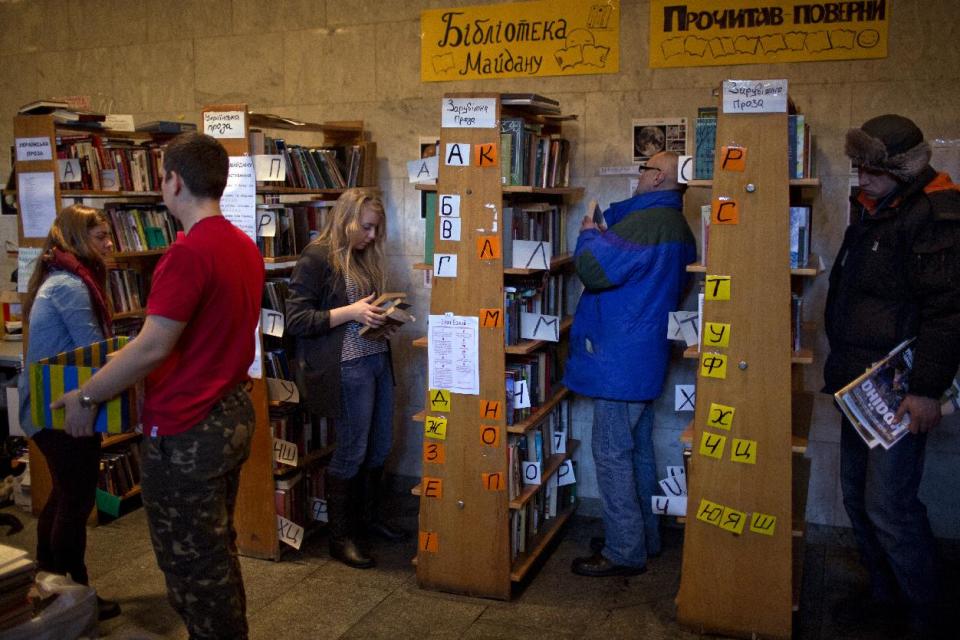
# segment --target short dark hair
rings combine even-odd
[[[165,173],[176,172],[183,180],[189,190],[194,196],[219,200],[226,185],[229,168],[229,157],[223,146],[214,138],[208,135],[192,132],[182,134],[173,139],[165,148],[164,153],[163,168]]]

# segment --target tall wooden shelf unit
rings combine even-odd
[[[729,347],[702,347],[685,355],[699,358],[695,416],[692,425],[692,454],[689,466],[689,490],[681,582],[677,600],[678,621],[699,631],[746,637],[790,638],[799,590],[804,512],[810,463],[804,458],[813,395],[803,390],[803,376],[797,365],[810,364],[814,355],[810,351],[791,352],[791,291],[803,286],[800,280],[818,274],[817,267],[790,270],[788,207],[799,189],[819,186],[818,180],[788,181],[787,113],[743,114],[718,114],[712,198],[733,198],[739,206],[739,224],[711,224],[706,265],[691,265],[690,271],[705,272],[705,289],[713,287],[712,276],[729,276],[729,300],[704,300],[702,323],[728,323]],[[721,170],[721,156],[724,145],[747,147],[746,165],[742,172]],[[733,462],[734,439],[753,441],[755,464]],[[736,409],[729,430],[709,426],[708,419],[719,415],[713,403]],[[718,354],[726,357],[726,378],[703,376],[706,360]],[[718,437],[726,437],[722,456],[715,458],[700,452],[705,437],[715,445]],[[745,523],[739,534],[717,526],[723,524],[735,529],[738,516]],[[772,532],[767,527],[772,517],[776,519]],[[707,181],[694,186],[711,186]]]
[[[575,504],[558,509],[557,516],[547,521],[526,552],[511,560],[511,511],[523,509],[546,485],[523,485],[519,496],[510,501],[508,490],[490,490],[483,485],[482,475],[499,473],[508,478],[508,436],[523,434],[545,422],[551,410],[568,397],[568,391],[557,384],[549,398],[525,421],[507,426],[504,413],[481,416],[482,408],[505,403],[504,364],[507,356],[533,353],[547,344],[533,339],[506,347],[503,324],[478,328],[479,395],[451,393],[449,410],[431,411],[431,389],[426,390],[426,409],[412,418],[419,423],[439,415],[447,419],[443,464],[431,462],[425,450],[421,483],[412,492],[420,497],[417,578],[420,588],[509,600],[513,583],[523,580],[575,509]],[[480,316],[483,309],[504,311],[505,276],[534,273],[523,269],[505,269],[502,255],[481,260],[482,236],[500,235],[503,208],[512,204],[544,200],[560,204],[583,193],[581,188],[541,188],[526,186],[502,186],[500,165],[479,167],[475,160],[465,167],[447,165],[442,157],[448,144],[469,145],[474,155],[479,145],[500,149],[500,117],[514,114],[542,124],[544,134],[560,132],[559,122],[533,109],[510,110],[502,106],[498,94],[447,94],[443,100],[492,100],[496,106],[495,126],[483,128],[441,127],[438,199],[449,193],[460,197],[461,241],[441,240],[440,225],[435,225],[434,244],[436,253],[457,254],[457,277],[432,277],[430,315]],[[570,440],[565,454],[557,454],[543,460],[542,477],[544,484],[575,451],[578,443]],[[483,427],[495,427],[500,433],[499,446],[486,446],[480,441]],[[569,255],[551,260],[551,273],[571,266]],[[561,342],[571,321],[566,317],[561,330]],[[413,345],[427,347],[427,339],[419,338]],[[424,438],[425,447],[442,441]],[[433,265],[416,265],[429,270]]]
[[[72,127],[57,122],[53,115],[19,115],[14,118],[14,139],[39,138],[49,140],[50,160],[19,160],[14,163],[17,175],[32,173],[54,173],[53,198],[57,212],[65,202],[87,203],[91,206],[102,207],[109,201],[133,202],[149,205],[160,204],[162,197],[159,191],[123,191],[80,189],[62,189],[58,178],[57,142],[60,137],[75,138],[96,135],[108,140],[120,140],[127,144],[156,142],[161,143],[169,136],[91,128]],[[141,301],[145,303],[151,280],[151,274],[164,249],[141,251],[116,251],[107,260],[108,269],[127,268],[137,271],[141,277]],[[45,504],[52,489],[50,473],[44,457],[31,439],[29,443],[32,512],[38,515]],[[139,434],[133,431],[104,437],[101,446],[104,451],[117,451],[137,444]],[[40,237],[25,237],[22,216],[18,215],[19,248],[41,249],[44,243],[46,232]],[[120,497],[121,510],[138,498],[140,491],[138,482]],[[131,311],[114,315],[114,322],[129,319],[143,319],[144,311]],[[25,359],[28,336],[27,318],[24,318],[23,354]],[[107,296],[112,308],[116,306],[108,285]],[[97,521],[96,507],[90,517],[91,524]],[[18,211],[23,211],[20,199],[22,194],[18,191]],[[26,294],[20,294],[22,301]]]
[[[244,555],[267,559],[279,560],[284,546],[279,535],[275,491],[274,450],[270,408],[291,408],[289,404],[269,397],[265,376],[252,380],[250,391],[256,414],[256,423],[250,457],[242,468],[235,517],[238,551]],[[363,145],[367,169],[358,176],[358,186],[376,193],[376,145],[368,140],[361,121],[325,123],[304,123],[249,112],[246,104],[219,104],[205,107],[202,113],[227,112],[245,113],[243,137],[219,138],[231,157],[250,154],[249,129],[275,129],[285,133],[322,135],[321,145]],[[273,201],[336,200],[345,189],[318,189],[281,186],[257,187],[257,202],[262,205],[266,196]],[[265,258],[267,277],[288,276],[295,265],[298,255]],[[298,470],[309,468],[326,459],[333,447],[324,447],[299,459]]]

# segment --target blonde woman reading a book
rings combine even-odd
[[[29,318],[29,338],[24,369],[36,361],[100,341],[112,335],[110,314],[105,291],[107,269],[103,258],[114,249],[107,216],[101,210],[79,205],[72,205],[60,211],[49,231],[36,267],[30,279],[23,314]],[[84,559],[86,546],[86,521],[95,503],[100,461],[100,434],[74,438],[64,430],[42,429],[33,424],[30,408],[29,375],[22,373],[19,382],[21,427],[43,453],[51,474],[52,491],[39,516],[37,535],[37,562],[41,570],[70,576],[75,582],[86,585],[89,581]],[[119,604],[98,598],[100,620],[120,614]]]
[[[380,516],[383,467],[392,445],[393,387],[394,383],[389,342],[384,338],[372,340],[360,335],[363,327],[382,327],[384,309],[372,304],[385,285],[385,262],[386,214],[382,201],[355,188],[343,193],[328,215],[321,235],[304,249],[291,276],[286,311],[286,330],[297,337],[298,378],[302,395],[314,415],[336,419],[337,446],[327,470],[325,485],[329,520],[330,556],[352,567],[366,569],[376,564],[361,544],[365,534],[369,532],[391,541],[403,540],[405,533],[388,525]]]

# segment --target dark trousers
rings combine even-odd
[[[100,435],[74,438],[62,431],[45,429],[36,434],[33,439],[47,461],[52,480],[52,490],[38,520],[37,541],[37,560],[40,570],[71,576],[77,583],[88,584],[89,580],[84,560],[86,544],[86,522],[95,504],[100,455]]]
[[[236,534],[233,523],[241,465],[249,455],[254,425],[254,411],[248,395],[240,387],[219,401],[203,421],[185,432],[170,436],[144,437],[142,444],[142,495],[158,565],[165,575],[169,601],[183,619],[192,640],[215,638],[238,640],[247,639],[246,600],[235,542]]]

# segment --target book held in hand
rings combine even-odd
[[[379,295],[371,304],[384,309],[385,323],[378,327],[365,326],[358,331],[360,336],[370,340],[381,340],[388,336],[397,327],[401,326],[405,323],[415,321],[415,317],[406,311],[411,305],[405,302],[406,293],[393,292]]]

